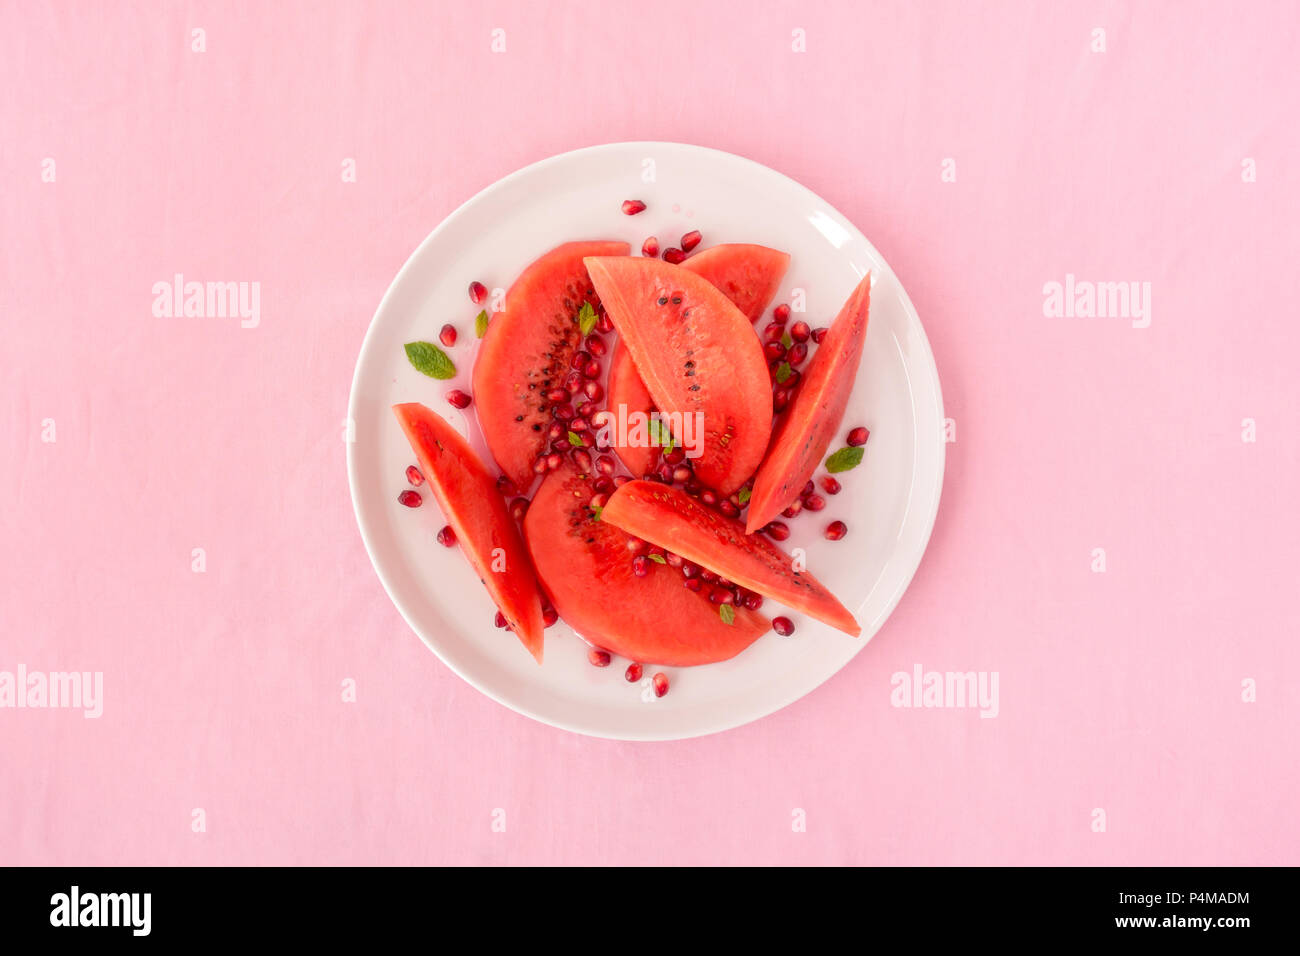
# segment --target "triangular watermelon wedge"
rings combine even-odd
[[[692,459],[698,480],[726,495],[734,492],[751,476],[761,460],[770,434],[772,412],[768,371],[761,345],[747,317],[709,282],[690,270],[655,259],[628,257],[593,257],[585,260],[592,282],[658,409],[671,417],[674,436]]]
[[[871,276],[869,272],[850,295],[810,362],[796,396],[776,426],[768,452],[755,478],[747,516],[747,531],[753,533],[767,524],[794,501],[819,464],[840,424],[857,375],[866,334],[870,304]]]
[[[794,560],[762,536],[747,534],[743,525],[716,512],[680,489],[649,481],[630,481],[615,491],[602,510],[602,522],[609,523],[628,533],[662,547],[741,586],[792,607],[855,637],[862,630],[852,615],[810,572],[795,570]]]
[[[393,405],[393,410],[415,454],[444,515],[463,552],[511,628],[540,665],[543,655],[543,622],[542,597],[529,554],[501,495],[496,491],[496,481],[463,438],[444,419],[420,403]]]
[[[699,275],[724,294],[753,323],[761,316],[775,294],[788,267],[790,256],[785,253],[759,244],[718,244],[683,261],[682,267]],[[617,414],[621,405],[627,416],[635,412],[648,413],[654,409],[654,401],[636,369],[630,354],[620,340],[611,353],[608,386],[608,408]],[[655,459],[656,448],[640,444],[614,442],[613,449],[634,477],[647,474]]]

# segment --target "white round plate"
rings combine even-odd
[[[506,177],[466,202],[431,233],[401,269],[378,307],[359,354],[349,405],[356,438],[347,448],[351,493],[362,536],[382,584],[409,625],[452,670],[491,698],[523,714],[560,728],[606,738],[656,740],[685,738],[729,729],[772,713],[815,689],[863,649],[897,604],[922,558],[936,514],[944,469],[943,409],[936,366],[920,321],[906,293],[880,254],[846,218],[803,186],[755,162],[716,150],[673,143],[643,142],[588,147],[539,162]],[[442,548],[433,537],[444,522],[431,496],[416,510],[396,501],[414,457],[389,408],[394,402],[421,401],[449,419],[485,453],[475,422],[443,399],[449,387],[467,389],[476,343],[468,283],[479,279],[491,290],[507,287],[527,264],[561,242],[579,239],[623,239],[637,252],[644,238],[654,234],[666,248],[692,228],[703,231],[704,245],[748,241],[786,250],[792,261],[775,302],[807,302],[803,317],[814,327],[829,324],[861,276],[871,270],[874,284],[864,357],[835,449],[850,427],[864,423],[871,433],[862,465],[840,476],[844,488],[820,514],[806,513],[789,522],[793,533],[784,546],[806,548],[808,568],[857,616],[864,633],[855,639],[766,600],[763,614],[788,613],[797,629],[788,639],[770,632],[733,660],[696,668],[666,668],[672,688],[664,698],[624,681],[625,660],[602,669],[587,663],[587,646],[562,623],[546,631],[545,664],[539,667],[512,634],[493,627],[494,605],[459,550]],[[447,321],[457,326],[460,340],[450,353],[460,372],[454,381],[434,381],[409,366],[402,345],[413,340],[434,341]],[[834,519],[845,520],[850,532],[839,542],[826,541],[821,530]],[[621,202],[641,198],[649,208],[633,218],[621,214]]]

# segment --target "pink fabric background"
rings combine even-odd
[[[1297,508],[1300,90],[1294,73],[1300,21],[1293,4],[440,3],[0,5],[0,342],[7,368],[0,385],[0,669],[103,670],[105,714],[0,709],[0,863],[1299,863]],[[764,721],[709,739],[647,746],[580,738],[516,716],[455,678],[405,627],[372,573],[351,513],[340,433],[356,351],[383,290],[416,244],[463,199],[519,166],[581,145],[629,139],[668,139],[720,147],[774,166],[825,196],[865,230],[905,282],[929,332],[956,432],[934,539],[911,589],[872,646],[819,691]],[[891,708],[889,675],[914,666],[1000,673],[1000,716]],[[153,318],[151,286],[175,274],[262,283],[262,324]],[[1044,318],[1042,286],[1065,276],[1152,283],[1153,323]],[[507,30],[507,53],[489,52],[492,28]],[[1107,53],[1089,52],[1092,28],[1106,29]],[[342,679],[357,680],[358,702],[340,703]],[[207,573],[191,573],[193,547],[207,549]],[[1106,548],[1107,573],[1090,571],[1094,547]],[[807,54],[791,52],[792,29],[806,30]],[[207,811],[207,833],[190,831],[194,807]],[[1242,442],[1242,418],[1257,420],[1258,441]],[[957,182],[940,181],[943,158],[956,159]],[[341,181],[343,159],[356,159],[358,183]],[[1107,833],[1091,832],[1093,808],[1106,810]],[[206,30],[206,53],[190,52],[194,27]],[[1244,678],[1257,681],[1258,702],[1241,702]],[[57,443],[40,441],[44,418],[56,420]],[[794,808],[807,812],[807,833],[791,832]],[[1256,160],[1258,182],[1241,181],[1245,157]],[[41,182],[43,159],[56,160],[57,181]],[[506,810],[507,832],[491,832],[494,809]]]

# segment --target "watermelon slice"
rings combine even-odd
[[[530,506],[524,522],[525,537],[543,587],[557,613],[591,644],[638,662],[675,666],[689,666],[726,660],[741,652],[770,628],[769,620],[757,612],[737,607],[730,625],[704,595],[685,589],[679,570],[652,562],[645,578],[634,575],[628,534],[599,519],[588,504],[593,496],[592,478],[568,461],[545,477]]]
[[[682,267],[698,274],[720,291],[753,323],[759,319],[775,294],[788,267],[790,258],[787,253],[756,244],[721,244],[699,252],[683,262]]]
[[[511,628],[540,665],[543,654],[543,629],[542,595],[527,550],[490,473],[466,442],[446,421],[421,403],[393,405],[393,410],[446,519],[456,535],[460,547]]]
[[[626,256],[630,247],[621,241],[570,242],[550,251],[528,266],[507,292],[504,310],[492,317],[473,366],[472,385],[479,421],[494,460],[517,487],[526,490],[534,479],[532,464],[547,444],[547,430],[552,421],[546,395],[549,389],[562,387],[582,335],[578,317],[584,303],[600,306],[582,261],[588,256]]]
[[[623,416],[626,421],[638,413],[649,415],[655,408],[654,400],[638,374],[630,353],[619,341],[615,346],[611,354],[608,384],[608,409],[615,416]],[[642,442],[629,441],[623,444],[618,443],[618,432],[611,427],[610,434],[612,447],[626,468],[635,476],[643,476],[653,467],[659,448]]]
[[[756,475],[747,517],[747,531],[753,533],[767,524],[795,500],[821,460],[840,425],[859,367],[868,321],[871,279],[869,272],[854,290],[833,323],[809,364],[797,394],[777,426],[768,453]]]
[[[722,244],[703,251],[686,260],[681,266],[706,279],[727,297],[752,323],[760,317],[776,292],[789,264],[789,254],[757,244]],[[620,406],[625,406],[627,416],[637,412],[648,414],[655,409],[654,402],[636,370],[630,354],[620,341],[615,346],[611,356],[608,389],[608,406],[616,415]],[[614,444],[614,451],[634,476],[646,475],[655,461],[656,448],[642,444]]]
[[[726,579],[807,614],[855,637],[862,631],[852,614],[807,571],[794,570],[794,560],[762,536],[748,535],[740,522],[727,518],[677,488],[650,481],[632,481],[613,492],[602,512],[602,521],[673,552]]]
[[[649,258],[617,257],[589,257],[586,262],[592,281],[657,408],[672,417],[673,434],[692,460],[698,480],[726,495],[734,492],[753,474],[761,460],[770,435],[772,414],[768,369],[759,340],[746,316],[709,282],[685,268]]]

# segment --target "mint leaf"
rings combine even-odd
[[[741,506],[747,505],[751,496],[751,488],[745,487],[738,492],[738,501]]]
[[[573,431],[568,431],[567,435],[570,445],[576,447],[583,447],[583,440],[578,434]]]
[[[719,615],[724,624],[731,625],[734,623],[735,615],[734,609],[731,605],[723,604],[719,606]]]
[[[418,341],[405,344],[404,348],[409,361],[414,368],[426,375],[439,380],[453,379],[456,373],[455,364],[439,347],[428,342]]]
[[[589,506],[590,510],[594,516],[596,520],[602,520],[603,510],[603,506]]]
[[[788,380],[792,372],[792,368],[788,362],[781,362],[776,371],[776,380],[779,385]]]
[[[862,460],[864,453],[864,448],[860,446],[854,447],[843,447],[828,457],[825,462],[827,470],[832,473],[844,472],[857,466]]]
[[[664,453],[670,452],[674,446],[674,439],[670,430],[659,418],[651,418],[649,424],[649,429],[654,444],[661,445]]]
[[[578,314],[578,323],[582,335],[586,336],[590,334],[594,328],[597,322],[597,317],[593,308],[589,302],[584,301],[582,306]]]
[[[785,332],[780,341],[783,346],[788,350],[794,342],[789,332]]]
[[[656,554],[649,554],[648,556],[650,560],[656,563],[661,564],[666,564],[666,560],[664,556]]]
[[[475,327],[476,337],[482,339],[487,330],[489,322],[489,317],[487,311],[483,310],[475,317]]]

